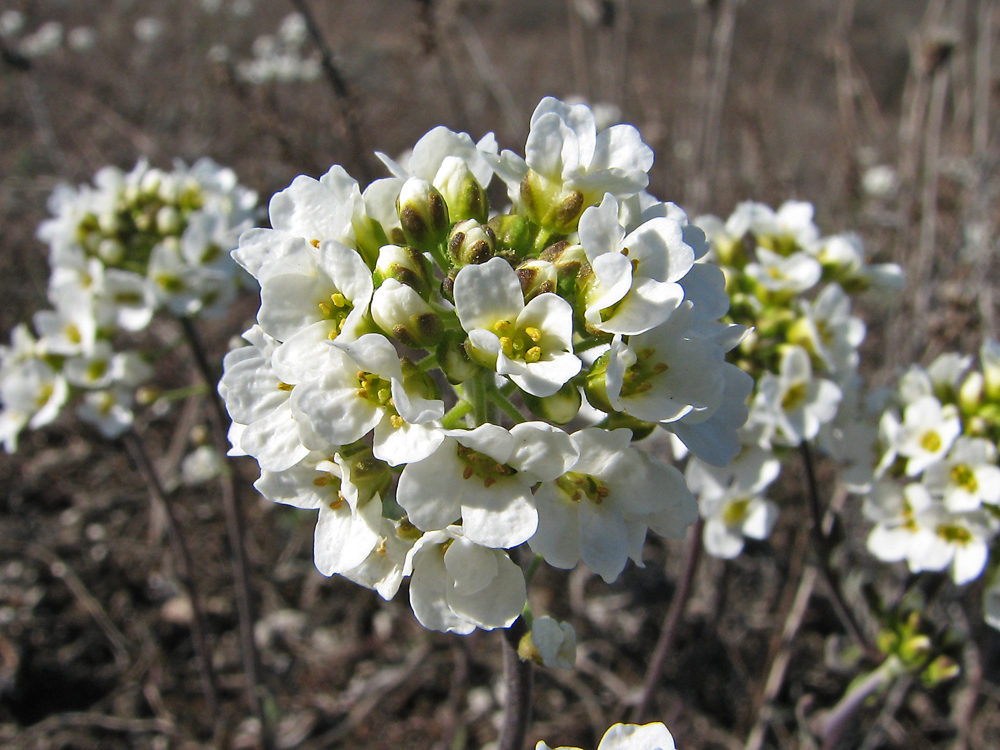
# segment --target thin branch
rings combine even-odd
[[[518,654],[518,643],[528,630],[523,618],[518,618],[510,627],[502,631],[505,696],[505,702],[503,724],[496,750],[522,750],[530,721],[533,686],[533,662],[522,660]]]
[[[646,715],[654,692],[663,670],[667,656],[671,648],[690,596],[702,549],[702,535],[704,520],[700,518],[689,530],[683,571],[679,586],[672,599],[667,613],[645,677],[642,693],[631,717],[632,723],[641,723]]]
[[[304,19],[308,31],[320,53],[322,69],[339,103],[353,151],[358,161],[359,172],[366,184],[372,182],[375,173],[370,162],[369,151],[365,144],[358,104],[349,89],[346,80],[337,66],[331,49],[314,15],[305,0],[290,0]]]
[[[206,701],[206,709],[211,725],[219,720],[218,684],[206,636],[207,630],[201,600],[194,583],[192,562],[188,545],[182,531],[171,500],[165,491],[151,460],[138,434],[129,429],[122,437],[127,450],[144,479],[153,502],[161,507],[165,514],[169,539],[173,552],[177,577],[184,589],[192,608],[191,631],[192,640],[198,660]]]
[[[237,484],[231,471],[225,470],[220,477],[220,487],[230,549],[238,614],[242,658],[246,681],[246,696],[252,711],[260,723],[262,747],[268,750],[272,745],[269,726],[260,693],[259,658],[254,637],[255,614],[251,595],[244,539],[245,527]],[[227,425],[230,421],[224,405],[214,386],[219,380],[219,375],[211,366],[194,321],[187,317],[179,317],[180,323],[200,374],[210,389],[208,419],[215,449],[221,457],[228,453]]]
[[[865,651],[867,655],[873,656],[877,653],[864,635],[844,597],[838,580],[831,566],[830,561],[832,552],[829,539],[824,531],[823,520],[823,510],[821,506],[812,452],[807,441],[802,441],[799,446],[805,470],[810,511],[812,516],[812,533],[818,553],[819,570],[828,588],[834,609],[845,628],[852,637]]]

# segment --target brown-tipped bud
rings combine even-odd
[[[530,170],[520,184],[520,195],[524,208],[535,222],[552,231],[562,234],[567,234],[577,229],[579,218],[586,207],[584,194],[577,190],[565,190],[561,184],[553,183],[532,170]]]
[[[541,398],[522,391],[522,398],[526,406],[534,415],[557,424],[566,424],[576,417],[582,404],[582,398],[579,388],[571,383],[566,383],[553,395]]]
[[[434,179],[434,183],[446,200],[452,222],[471,219],[484,224],[487,220],[489,215],[489,204],[485,189],[474,176],[465,161],[459,157],[451,156],[445,158]]]
[[[374,270],[373,279],[376,286],[380,286],[386,279],[393,279],[413,289],[425,300],[429,299],[432,289],[433,276],[431,267],[425,256],[414,248],[387,244],[380,248]]]
[[[511,214],[497,216],[490,220],[489,225],[493,231],[496,238],[496,253],[521,258],[527,257],[533,246],[533,239],[532,226],[530,220],[523,216]]]
[[[558,279],[556,266],[552,262],[540,260],[529,260],[518,266],[515,270],[521,285],[523,296],[526,303],[540,294],[556,292]]]
[[[441,341],[444,329],[441,319],[425,300],[421,298],[415,289],[391,278],[385,280],[373,295],[370,308],[372,317],[378,326],[406,346],[416,349],[434,347]]]
[[[557,274],[557,290],[560,295],[572,302],[578,294],[578,281],[582,280],[581,273],[585,270],[589,271],[590,266],[582,245],[574,244],[564,240],[547,247],[540,255],[540,259],[552,262],[555,266]]]
[[[449,253],[458,267],[484,263],[494,256],[496,239],[492,230],[489,226],[470,219],[456,224],[449,235],[448,244]]]
[[[410,178],[402,186],[397,201],[397,210],[406,243],[422,252],[428,252],[440,246],[446,240],[450,224],[448,207],[442,195],[430,182],[417,178]]]
[[[453,386],[470,379],[478,373],[481,368],[469,358],[464,345],[466,334],[462,331],[453,330],[446,332],[442,341],[438,346],[436,352],[438,363],[448,380]]]

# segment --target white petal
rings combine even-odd
[[[513,322],[524,307],[523,295],[517,275],[507,262],[500,258],[492,258],[485,264],[464,266],[457,275],[454,286],[455,307],[463,329],[469,332],[475,329],[491,329],[497,321],[505,320]]]

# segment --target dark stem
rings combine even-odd
[[[661,629],[660,635],[649,664],[640,698],[635,708],[631,719],[632,723],[641,723],[646,715],[654,692],[663,670],[667,656],[670,650],[690,596],[702,549],[702,533],[704,521],[700,518],[689,530],[683,571],[679,586],[672,600]]]
[[[303,17],[308,31],[320,53],[323,71],[332,88],[339,103],[351,143],[351,147],[358,161],[358,167],[365,184],[370,183],[375,177],[369,161],[368,150],[365,146],[357,104],[349,89],[346,81],[336,64],[332,52],[314,15],[305,0],[291,0],[291,2]]]
[[[138,434],[130,430],[123,434],[122,439],[129,454],[144,479],[153,502],[164,509],[167,521],[168,536],[173,553],[177,577],[183,588],[192,606],[191,634],[194,647],[198,658],[200,673],[206,700],[206,709],[210,724],[215,725],[220,718],[219,709],[218,684],[206,635],[207,631],[201,600],[195,587],[192,573],[193,566],[188,545],[180,527],[172,501],[164,489],[153,464]]]
[[[502,632],[505,693],[504,717],[497,750],[522,750],[530,721],[533,685],[533,662],[522,660],[518,654],[518,644],[528,629],[522,617],[518,618],[511,626]]]
[[[802,441],[799,446],[805,471],[810,510],[812,518],[811,532],[818,552],[819,570],[827,586],[834,609],[845,628],[852,637],[864,650],[867,656],[877,657],[878,653],[868,642],[845,599],[838,579],[830,564],[832,551],[829,538],[823,527],[824,510],[821,506],[812,452],[807,441]]]
[[[220,475],[220,486],[230,552],[238,614],[242,658],[246,681],[246,694],[251,710],[260,723],[262,747],[267,750],[272,747],[270,730],[260,693],[259,658],[254,637],[255,614],[250,587],[245,547],[243,542],[245,525],[238,493],[239,487],[231,471],[227,468]],[[212,369],[194,321],[187,317],[179,317],[182,328],[200,374],[208,387],[208,419],[214,446],[220,456],[226,456],[228,449],[227,426],[230,420],[216,388],[220,376]]]

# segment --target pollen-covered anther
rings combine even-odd
[[[525,352],[524,359],[528,364],[540,361],[542,356],[542,348],[535,346],[530,348]]]
[[[313,247],[318,249],[320,245],[320,241],[317,239],[312,239],[311,238],[310,243]]]
[[[466,466],[463,471],[463,479],[466,480],[470,479],[474,475],[474,470],[472,466]]]
[[[330,303],[326,302],[321,302],[317,304],[324,316],[329,316],[332,311],[332,307]]]
[[[394,428],[401,428],[405,424],[405,420],[397,414],[390,416],[390,422]]]
[[[336,308],[343,308],[347,306],[348,302],[345,296],[339,292],[331,295],[331,300]]]
[[[537,343],[541,340],[542,336],[541,331],[537,328],[528,326],[524,330],[525,335],[533,342]]]
[[[488,489],[489,488],[496,483],[497,479],[491,476],[484,479],[484,487]]]
[[[323,487],[327,486],[330,482],[330,476],[320,476],[313,480],[314,486],[319,487]]]
[[[277,386],[277,390],[288,392],[293,390],[294,385],[283,382],[279,382]]]

